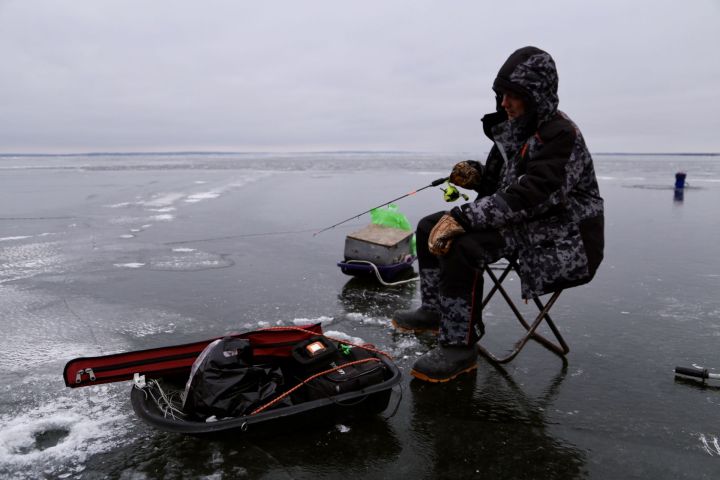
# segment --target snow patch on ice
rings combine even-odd
[[[401,337],[400,340],[395,343],[391,349],[391,355],[399,357],[410,355],[410,354],[417,355],[417,350],[420,346],[419,341],[414,337]]]
[[[161,208],[151,208],[147,210],[160,213],[165,213],[172,212],[178,210],[174,207],[163,207]]]
[[[358,337],[354,337],[343,332],[331,330],[325,332],[325,335],[330,338],[346,342],[357,345],[362,345],[366,343],[362,338]]]
[[[24,239],[31,238],[31,236],[12,236],[10,237],[4,237],[0,238],[0,242],[9,241],[20,240]]]
[[[58,233],[46,232],[35,235],[23,235],[3,237],[0,237],[0,242],[8,242],[20,240],[24,240],[35,237],[46,237],[56,235]]]
[[[360,313],[347,313],[346,316],[349,320],[359,323],[363,325],[370,325],[389,326],[392,322],[386,318],[380,318],[368,316]]]
[[[132,269],[140,268],[146,265],[145,263],[135,262],[129,262],[131,263],[113,264],[115,267],[124,268],[134,268]]]
[[[204,200],[213,199],[217,198],[223,193],[222,189],[217,189],[212,191],[193,194],[188,196],[185,200],[186,203],[197,203]]]
[[[166,207],[170,206],[181,199],[185,196],[185,194],[176,192],[169,193],[159,194],[150,200],[137,202],[142,206],[159,208]]]
[[[333,322],[333,318],[326,316],[322,316],[313,319],[305,318],[297,318],[292,320],[292,323],[296,326],[307,326],[316,324],[321,323],[323,327]]]

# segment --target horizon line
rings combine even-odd
[[[271,155],[294,154],[423,154],[427,155],[438,154],[467,153],[463,151],[451,151],[443,152],[408,150],[298,150],[276,151],[257,151],[253,150],[247,151],[195,150],[169,150],[167,151],[103,151],[60,153],[0,153],[0,157],[64,157],[101,156],[107,155],[130,156],[147,155],[151,156],[172,155],[205,155],[209,154],[218,155]],[[591,152],[591,155],[606,156],[720,156],[720,152],[621,152]]]

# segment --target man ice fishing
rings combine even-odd
[[[523,299],[586,283],[592,279],[603,257],[604,239],[603,200],[600,195],[591,156],[578,128],[558,107],[558,77],[554,61],[549,54],[535,47],[524,47],[514,52],[501,67],[493,85],[497,100],[496,111],[482,117],[483,129],[493,145],[484,165],[475,161],[463,161],[454,166],[450,179],[452,183],[477,192],[478,198],[446,212],[439,212],[421,219],[416,230],[422,304],[418,309],[396,311],[393,316],[393,325],[400,331],[438,331],[438,346],[418,359],[410,372],[415,378],[432,382],[445,382],[476,368],[477,352],[475,344],[484,333],[481,308],[483,293],[483,266],[512,255],[518,259]]]

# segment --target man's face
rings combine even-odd
[[[509,119],[513,120],[521,116],[525,113],[525,103],[521,97],[511,92],[504,93],[501,105],[507,113]]]

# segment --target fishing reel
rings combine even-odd
[[[452,202],[458,200],[461,196],[466,202],[470,198],[465,194],[460,192],[455,185],[452,185],[448,180],[447,184],[447,188],[440,188],[444,192],[443,197],[446,202]]]

